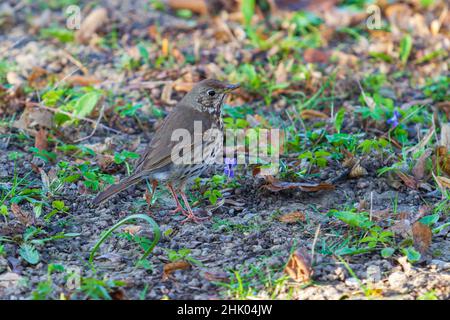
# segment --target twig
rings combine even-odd
[[[60,113],[76,119],[81,120],[95,124],[98,122],[89,118],[81,117],[65,111],[52,108],[46,106],[38,103],[27,101],[21,101],[27,104],[36,107],[44,109],[54,113]],[[100,123],[98,123],[99,126],[106,130],[113,132],[117,134],[122,134],[122,132],[118,130],[112,128]]]
[[[104,106],[103,104],[99,113],[99,116],[97,120],[94,125],[94,127],[92,131],[89,135],[82,138],[80,138],[74,141],[76,143],[86,140],[93,136],[96,131],[102,117],[103,117],[104,110]]]
[[[77,59],[70,53],[67,50],[63,49],[62,51],[63,53],[66,57],[68,59],[76,66],[86,75],[90,74],[89,73],[88,69]]]
[[[163,85],[170,83],[172,83],[175,81],[145,81],[143,82],[131,83],[129,86],[125,87],[125,90],[142,89],[152,89],[157,87]]]
[[[52,89],[57,89],[60,84],[61,83],[71,76],[79,70],[81,69],[78,66],[77,68],[67,75],[60,80],[54,85]]]
[[[312,265],[314,261],[315,249],[316,243],[318,239],[318,237],[320,233],[321,226],[320,223],[316,229],[312,245],[311,258],[311,265]]]

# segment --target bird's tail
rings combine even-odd
[[[96,197],[92,202],[94,205],[98,205],[116,194],[120,192],[141,181],[143,176],[139,174],[135,174],[128,177],[124,179],[118,183],[110,186],[105,190],[99,193]]]

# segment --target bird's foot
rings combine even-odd
[[[180,222],[183,224],[187,222],[192,221],[196,223],[200,223],[206,220],[208,220],[211,218],[209,217],[199,217],[195,215],[193,213],[188,215],[187,215],[186,219]]]
[[[178,205],[175,209],[170,211],[171,214],[175,214],[180,212],[181,213],[186,216],[189,216],[189,212],[186,210],[180,205]]]

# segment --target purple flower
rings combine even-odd
[[[235,158],[225,158],[225,163],[224,174],[228,176],[230,178],[234,177],[234,172],[233,168],[237,165],[237,159]]]
[[[399,125],[399,120],[401,117],[401,116],[400,112],[396,109],[394,112],[393,116],[389,119],[387,121],[388,125],[389,123],[393,129],[394,128]]]

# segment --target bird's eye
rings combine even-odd
[[[207,93],[209,96],[213,96],[217,93],[213,90],[208,90]]]

